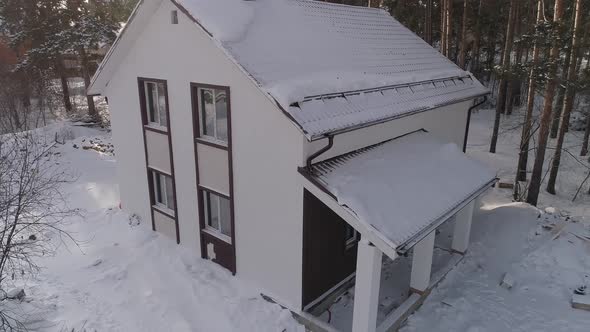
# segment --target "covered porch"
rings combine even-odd
[[[468,158],[453,144],[440,143],[430,134],[424,131],[417,131],[382,143],[314,164],[309,168],[301,169],[305,189],[360,234],[356,250],[356,268],[354,274],[354,293],[352,331],[386,331],[396,327],[423,299],[434,285],[462,256],[468,248],[472,216],[477,198],[495,183],[495,174],[480,164]],[[396,269],[406,263],[410,271],[405,302],[401,303],[391,303],[392,310],[378,320],[379,297],[382,278],[383,264],[389,264]],[[433,262],[437,229],[445,228],[445,237],[437,240],[439,249],[445,251],[444,266],[436,266],[433,274]]]

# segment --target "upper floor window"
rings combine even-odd
[[[167,111],[167,88],[165,82],[144,80],[142,85],[143,89],[143,93],[145,100],[143,112],[146,114],[147,124],[158,127],[164,127],[165,130],[168,126]]]
[[[220,88],[211,88],[199,87],[198,90],[200,129],[200,136],[213,139],[227,144],[228,138],[228,94],[226,89]]]

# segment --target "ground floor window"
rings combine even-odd
[[[229,199],[208,191],[203,191],[203,198],[204,214],[206,222],[206,229],[213,232],[217,235],[221,235],[222,239],[227,241],[231,241],[231,208]]]
[[[173,184],[172,177],[155,171],[150,171],[151,175],[150,177],[152,182],[152,194],[153,200],[152,204],[159,208],[163,208],[172,212],[175,210],[175,204]]]

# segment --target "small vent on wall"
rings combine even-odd
[[[172,10],[171,13],[171,24],[178,24],[178,11],[176,10]]]

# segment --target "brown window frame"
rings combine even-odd
[[[199,84],[195,83],[190,86],[196,89],[196,93],[193,94],[194,105],[196,105],[198,120],[196,131],[199,142],[212,146],[227,150],[229,145],[231,125],[230,124],[230,92],[229,87],[207,84]],[[205,134],[206,113],[203,110],[203,105],[201,95],[202,90],[225,91],[226,103],[226,136],[225,140],[221,139],[217,137]],[[217,114],[217,110],[215,110],[215,114]]]
[[[204,231],[214,236],[215,236],[231,245],[233,243],[232,239],[233,229],[232,215],[231,198],[226,195],[202,186],[199,186],[198,190],[200,191],[199,196],[203,202],[200,203],[203,208],[204,225],[205,225]],[[221,220],[219,220],[219,229],[209,225],[211,219],[210,208],[210,199],[212,194],[222,199],[227,200],[229,209],[228,213],[229,221],[228,219],[230,230],[229,228],[230,234],[224,234],[221,229]]]
[[[170,126],[169,112],[168,91],[166,80],[146,78],[138,78],[140,99],[140,106],[142,114],[142,124],[146,129],[162,133],[167,133]],[[162,125],[160,121],[156,122],[150,120],[150,114],[148,110],[147,100],[148,96],[146,86],[151,83],[152,84],[156,84],[156,89],[159,98],[160,89],[159,91],[159,85],[163,85],[165,114],[166,125]],[[157,115],[159,121],[162,117],[159,103],[157,103],[158,106]]]
[[[175,178],[171,123],[168,90],[167,81],[162,79],[139,77],[137,79],[139,95],[140,113],[142,124],[142,129],[147,180],[150,208],[150,213],[152,226],[152,230],[156,231],[154,215],[154,210],[174,220],[176,233],[176,243],[180,244],[180,235],[178,215],[177,188]],[[161,84],[164,86],[167,127],[155,126],[149,124],[146,103],[145,82],[153,82]],[[149,166],[148,151],[146,137],[146,131],[152,131],[167,136],[170,162],[170,173],[168,174],[157,169]],[[159,173],[172,178],[173,196],[174,204],[173,215],[165,209],[155,205],[154,186],[152,172]]]

